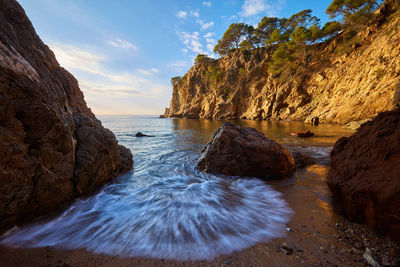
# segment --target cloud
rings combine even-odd
[[[148,70],[142,69],[138,69],[139,73],[149,76],[154,74],[160,72],[160,70],[156,68],[151,68]]]
[[[71,45],[50,44],[50,47],[55,54],[57,59],[61,65],[73,73],[78,80],[82,91],[94,93],[113,98],[120,97],[123,95],[138,95],[150,98],[157,98],[163,93],[168,91],[168,86],[156,82],[151,79],[127,73],[114,72],[108,68],[107,63],[110,59]],[[139,73],[147,76],[160,71],[156,67],[149,70],[139,69]]]
[[[207,7],[211,7],[212,6],[212,2],[203,2],[203,4],[202,2],[203,6]]]
[[[213,32],[209,32],[202,37],[206,38],[210,38],[216,34]]]
[[[109,44],[113,46],[114,47],[120,48],[128,50],[130,49],[134,50],[138,50],[138,47],[132,43],[128,41],[121,39],[117,39],[109,41]]]
[[[194,17],[198,19],[200,17],[200,13],[197,11],[190,11],[190,14]]]
[[[94,74],[101,74],[101,67],[102,63],[106,60],[104,56],[100,56],[84,50],[79,49],[73,46],[54,44],[50,45],[52,50],[55,54],[57,59],[61,66],[65,67],[67,69],[76,69],[88,72]]]
[[[185,11],[178,11],[176,14],[176,16],[180,18],[184,18],[188,16],[186,15],[189,14]]]
[[[201,23],[201,30],[205,30],[213,26],[215,24],[213,23],[215,22],[211,21],[207,23]]]
[[[186,49],[195,53],[204,53],[203,48],[203,46],[200,41],[200,36],[199,32],[187,33],[189,32],[180,32],[182,33],[178,33],[178,35],[181,40],[186,47]]]
[[[257,15],[260,13],[264,13],[268,16],[275,16],[277,12],[278,11],[282,9],[286,2],[285,0],[278,0],[274,2],[269,1],[265,0],[245,0],[244,5],[243,3],[242,8],[240,14],[243,17],[249,17]]]
[[[137,70],[142,74],[147,75],[151,75],[153,74],[149,71],[141,69]]]
[[[207,48],[212,54],[215,46],[212,44],[211,43],[207,44]]]

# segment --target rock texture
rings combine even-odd
[[[331,153],[331,168],[326,179],[336,201],[342,208],[347,217],[358,222],[364,223],[393,238],[400,240],[400,117],[400,110],[396,110],[382,113],[373,120],[362,125],[356,133],[349,138],[342,138],[337,141]]]
[[[115,137],[112,132],[104,128],[87,106],[75,78],[59,65],[53,53],[39,38],[21,6],[14,0],[0,0],[0,232],[15,224],[49,212],[77,196],[91,192],[106,182],[132,167],[132,156],[129,150],[118,145]]]
[[[238,176],[251,176],[266,179],[280,179],[290,177],[296,170],[295,160],[290,152],[277,143],[265,137],[263,133],[259,132],[253,128],[244,128],[238,127],[230,123],[225,123],[221,128],[217,130],[211,142],[207,144],[200,157],[198,163],[198,169],[211,173]]]
[[[398,13],[389,16],[395,8],[393,0],[388,2],[378,11],[377,22],[356,36],[357,44],[346,52],[338,52],[341,36],[329,43],[318,44],[314,60],[310,63],[309,68],[300,75],[282,80],[268,74],[268,63],[272,50],[265,48],[256,49],[251,51],[237,51],[217,60],[211,60],[193,66],[173,87],[171,103],[164,115],[170,117],[217,119],[283,119],[311,121],[313,117],[318,117],[321,123],[336,123],[343,124],[375,117],[379,112],[390,110],[395,89],[400,77],[400,62],[398,58],[400,51],[400,17]]]

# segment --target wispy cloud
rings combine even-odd
[[[211,7],[212,6],[212,2],[203,2],[203,4],[202,2],[203,6],[207,7]]]
[[[160,70],[156,68],[150,68],[149,70],[141,69],[137,70],[140,71],[138,72],[145,75],[150,76],[156,73],[160,72]]]
[[[190,11],[190,13],[193,17],[198,18],[200,17],[200,15],[199,11]]]
[[[55,54],[57,59],[61,65],[73,73],[77,78],[80,84],[82,91],[94,93],[113,98],[118,97],[124,94],[133,95],[139,95],[150,98],[156,98],[163,92],[168,92],[168,86],[156,82],[150,79],[129,73],[117,73],[108,69],[107,64],[110,60],[104,56],[100,56],[92,52],[70,45],[50,44],[51,48]],[[139,69],[139,73],[145,75],[150,75],[160,71],[156,67],[149,70]]]
[[[202,37],[206,38],[210,38],[216,34],[213,32],[209,32],[207,33]]]
[[[187,17],[188,13],[185,11],[178,11],[176,14],[177,17],[179,18],[183,18]]]
[[[200,36],[199,32],[187,33],[189,32],[180,32],[182,33],[178,33],[178,35],[181,40],[188,50],[193,52],[196,53],[204,53],[202,44],[200,41]]]
[[[203,23],[201,25],[201,30],[205,30],[213,26],[214,24],[214,22],[213,21],[209,21],[211,22]]]
[[[132,43],[126,40],[120,39],[117,39],[109,41],[109,44],[114,47],[128,50],[130,49],[134,50],[138,50],[138,47]]]

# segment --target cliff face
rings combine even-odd
[[[378,11],[378,19],[376,23],[360,33],[353,39],[358,41],[352,45],[351,51],[339,55],[338,50],[340,35],[330,42],[317,45],[315,55],[308,68],[295,77],[275,78],[268,73],[268,64],[272,49],[261,48],[246,52],[237,51],[217,60],[194,65],[173,87],[173,92],[170,107],[166,109],[165,117],[205,118],[210,119],[284,119],[309,121],[313,117],[318,116],[323,123],[345,123],[367,119],[375,116],[380,112],[390,109],[394,92],[400,77],[400,31],[398,26],[400,21],[398,13],[388,16],[394,8],[390,3]]]
[[[48,212],[79,195],[91,192],[100,185],[116,177],[123,171],[129,170],[132,166],[132,156],[129,150],[118,145],[113,133],[104,128],[87,106],[75,78],[59,65],[52,51],[40,40],[21,6],[14,0],[0,0],[0,223],[0,231],[20,222]]]

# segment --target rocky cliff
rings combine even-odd
[[[12,225],[48,212],[77,196],[91,192],[101,185],[132,167],[132,156],[129,150],[118,145],[115,137],[112,132],[102,127],[101,123],[86,105],[83,95],[75,78],[58,64],[53,53],[39,38],[21,6],[14,0],[0,0],[0,231],[5,230]]]
[[[322,123],[347,123],[353,121],[361,121],[375,116],[380,112],[390,109],[396,85],[400,77],[400,63],[399,59],[400,49],[400,16],[397,10],[397,1],[388,1],[376,12],[377,17],[375,22],[348,41],[343,33],[332,40],[316,45],[313,58],[306,69],[298,70],[294,77],[275,77],[269,73],[269,62],[273,48],[261,48],[250,51],[235,51],[217,60],[210,60],[195,65],[179,80],[174,83],[171,103],[164,115],[170,117],[217,119],[284,119],[309,121],[313,117],[319,117]]]

